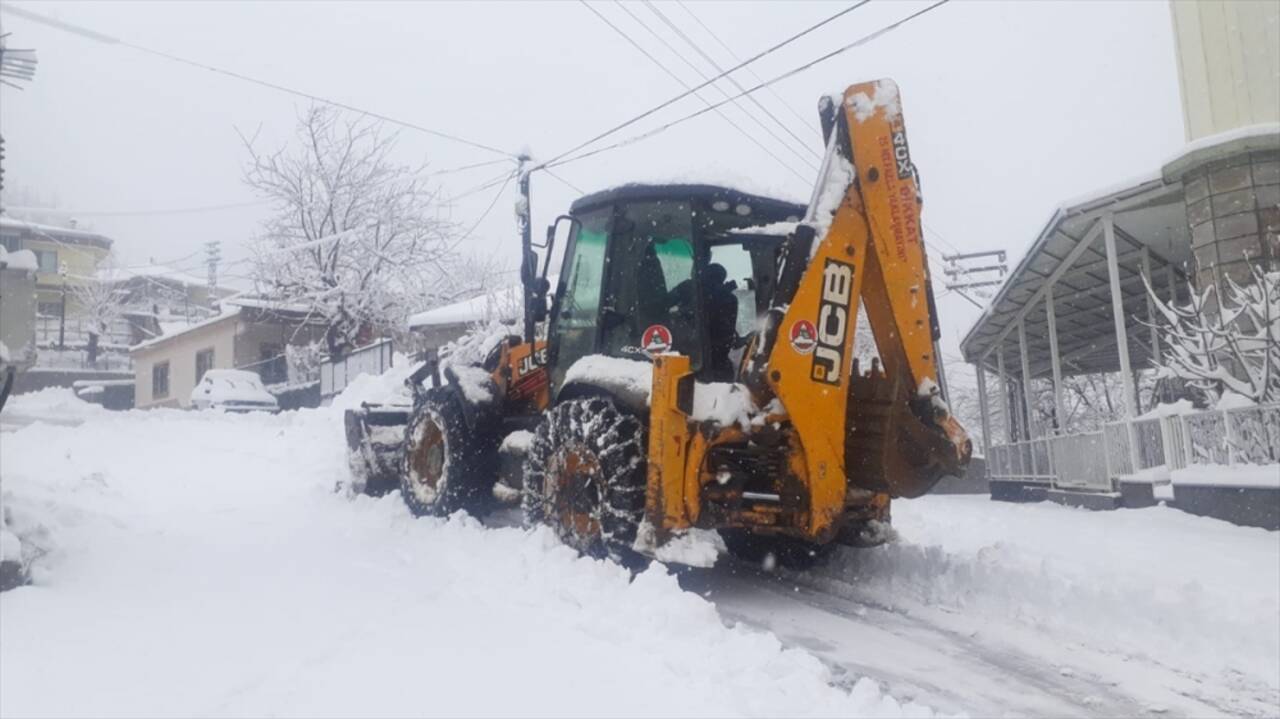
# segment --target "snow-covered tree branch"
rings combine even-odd
[[[385,133],[377,122],[345,119],[336,109],[317,106],[306,110],[299,119],[294,144],[273,152],[260,151],[252,139],[242,137],[249,156],[244,181],[261,196],[273,202],[273,213],[265,222],[255,246],[251,274],[259,293],[292,305],[302,305],[327,322],[325,342],[328,353],[341,355],[375,333],[399,331],[409,313],[464,297],[483,289],[486,273],[476,262],[463,260],[454,250],[460,234],[456,225],[438,216],[439,198],[418,169],[399,164],[393,158],[396,135]]]
[[[113,325],[124,316],[124,311],[128,298],[127,293],[109,279],[115,276],[114,265],[110,258],[100,265],[98,277],[85,277],[74,283],[67,283],[77,308],[77,314],[87,335],[87,360],[90,365],[96,364],[102,338],[108,335]]]
[[[1258,265],[1253,270],[1253,282],[1242,286],[1227,277],[1225,290],[1220,293],[1212,284],[1199,291],[1192,287],[1190,303],[1182,306],[1160,300],[1149,284],[1147,288],[1159,312],[1158,325],[1165,354],[1160,370],[1163,376],[1180,378],[1216,399],[1226,390],[1260,403],[1280,401],[1280,272],[1266,272]]]

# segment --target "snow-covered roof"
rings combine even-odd
[[[0,215],[0,230],[9,230],[34,235],[39,239],[41,235],[51,235],[59,241],[92,245],[107,249],[111,247],[113,240],[98,233],[80,229],[57,226],[19,220],[12,217]]]
[[[251,309],[266,310],[287,313],[307,314],[313,310],[312,305],[285,302],[263,298],[243,297],[230,297],[222,300],[223,304],[231,305]]]
[[[214,315],[202,321],[189,325],[182,329],[171,334],[165,334],[130,347],[131,352],[145,351],[166,343],[178,337],[202,330],[222,322],[233,319],[239,314],[239,307],[227,307],[220,314]]]
[[[513,321],[519,318],[523,305],[523,292],[522,285],[509,286],[475,297],[417,313],[410,317],[408,323],[411,330],[474,324],[492,320],[505,321]],[[556,287],[558,280],[557,274],[547,277],[552,288]]]
[[[1050,372],[1048,325],[1042,290],[1048,278],[1056,274],[1055,304],[1060,356],[1066,357],[1065,373],[1113,371],[1118,363],[1101,220],[1108,213],[1113,216],[1125,316],[1145,316],[1145,290],[1140,278],[1142,247],[1148,252],[1154,275],[1163,283],[1170,265],[1178,278],[1184,277],[1190,250],[1181,182],[1165,182],[1157,172],[1120,185],[1088,193],[1069,201],[1057,209],[960,344],[965,359],[974,363],[987,356],[988,369],[995,370],[997,347],[1006,352],[1006,370],[1016,372],[1019,365],[1017,327],[1020,315],[1025,327],[1032,376],[1043,376]],[[1150,352],[1136,326],[1128,332],[1132,366],[1143,366]],[[1069,269],[1058,272],[1066,259],[1074,259]]]
[[[1149,255],[1156,284],[1166,295],[1169,266],[1180,283],[1192,261],[1182,179],[1187,170],[1218,158],[1247,152],[1280,150],[1280,123],[1268,123],[1238,128],[1188,143],[1159,170],[1067,200],[1058,208],[960,344],[966,360],[975,362],[1001,344],[1016,357],[1011,367],[1016,368],[1018,349],[1015,328],[1020,314],[1027,330],[1032,376],[1041,376],[1049,371],[1047,321],[1041,288],[1071,254],[1077,254],[1070,270],[1063,273],[1055,286],[1060,355],[1068,358],[1065,371],[1112,371],[1118,364],[1104,246],[1098,238],[1103,215],[1113,215],[1125,317],[1145,317],[1145,290],[1140,277],[1142,251]],[[1143,366],[1151,354],[1140,327],[1133,326],[1127,333],[1132,367]]]
[[[1273,122],[1247,126],[1204,137],[1189,143],[1166,161],[1163,167],[1163,176],[1168,179],[1178,179],[1186,170],[1211,160],[1224,153],[1238,153],[1262,150],[1274,151],[1280,149],[1280,123]]]
[[[173,281],[186,286],[194,286],[203,287],[207,283],[204,279],[162,264],[151,264],[147,265],[128,267],[110,267],[97,270],[96,277],[99,281],[113,283],[123,282],[136,278],[142,278]]]

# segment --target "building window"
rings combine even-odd
[[[59,317],[61,313],[61,302],[42,302],[37,303],[37,315],[45,317]]]
[[[264,384],[269,385],[288,382],[288,367],[283,346],[278,344],[265,343],[260,346],[260,359],[257,365],[258,372]]]
[[[21,242],[19,234],[7,233],[0,233],[0,246],[2,246],[9,252],[15,252],[21,250]]]
[[[169,393],[169,361],[163,361],[152,366],[152,399],[158,399],[168,398]]]
[[[58,273],[58,260],[56,251],[44,250],[33,250],[38,263],[39,272],[53,274]]]
[[[195,360],[195,380],[197,384],[201,381],[205,373],[214,367],[214,348],[208,348],[197,352]]]

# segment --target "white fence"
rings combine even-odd
[[[990,479],[1051,484],[1055,487],[1096,491],[1114,491],[1116,478],[1160,466],[1175,470],[1194,464],[1263,464],[1280,463],[1280,403],[1257,406],[1120,422],[1105,425],[1101,431],[1021,441],[992,447],[988,470]]]
[[[322,399],[327,399],[341,392],[351,380],[362,374],[379,375],[392,366],[393,343],[389,337],[354,350],[338,361],[330,361],[327,357],[320,367],[320,391]]]

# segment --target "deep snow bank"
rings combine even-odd
[[[1141,657],[1230,683],[1242,677],[1280,697],[1280,533],[1242,527],[1164,507],[1098,513],[1046,503],[1026,505],[993,502],[984,496],[945,495],[894,503],[893,519],[900,541],[871,551],[840,551],[830,564],[806,580],[844,595],[914,613],[936,610],[976,626],[1024,627],[1041,634]]]
[[[545,531],[486,529],[463,515],[450,520],[412,519],[395,496],[349,500],[331,490],[346,474],[340,412],[330,409],[269,416],[160,411],[90,415],[77,427],[37,423],[3,436],[4,497],[24,534],[46,543],[33,584],[0,596],[0,713],[8,716],[147,715],[761,715],[926,716],[926,707],[900,705],[865,678],[852,687],[836,688],[827,669],[808,653],[783,648],[773,635],[724,626],[710,603],[681,590],[660,564],[634,579],[615,565],[580,558]]]

